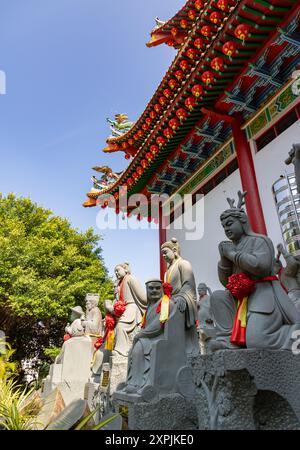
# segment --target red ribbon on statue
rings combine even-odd
[[[237,307],[237,311],[235,317],[230,342],[236,345],[242,346],[242,347],[246,346],[246,330],[247,322],[248,302],[248,298],[252,293],[256,284],[261,282],[272,281],[278,280],[277,276],[270,276],[262,278],[257,280],[252,280],[246,273],[232,274],[228,279],[228,284],[225,286],[238,301]]]
[[[121,317],[124,312],[125,312],[126,308],[126,306],[124,302],[120,300],[114,304],[114,312],[117,317]]]
[[[162,325],[162,327],[167,320],[168,320],[169,316],[170,302],[173,289],[172,285],[170,283],[164,282],[163,285],[163,290],[164,294],[162,299],[159,303],[156,310],[157,313],[160,313],[160,321]]]
[[[63,338],[64,342],[65,342],[70,339],[71,339],[71,335],[69,334],[65,334]]]

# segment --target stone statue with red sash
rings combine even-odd
[[[220,260],[218,264],[218,273],[220,282],[225,286],[226,290],[214,291],[211,297],[211,306],[216,326],[217,335],[216,340],[211,341],[211,350],[226,348],[242,348],[291,349],[293,341],[292,333],[300,328],[300,315],[292,302],[282,287],[274,271],[275,252],[272,242],[267,236],[257,234],[252,231],[248,218],[243,208],[245,193],[238,192],[239,200],[237,207],[234,206],[234,200],[228,199],[230,207],[221,214],[220,220],[229,241],[223,241],[219,245]]]

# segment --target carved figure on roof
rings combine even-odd
[[[163,26],[166,22],[167,21],[163,21],[161,20],[157,17],[156,16],[155,21],[156,25],[154,29],[154,30],[159,28]]]
[[[94,167],[93,170],[98,171],[96,172],[102,173],[102,178],[98,179],[94,176],[91,177],[91,180],[95,189],[99,189],[101,190],[108,187],[119,179],[123,172],[119,172],[117,173],[113,172],[111,168],[107,166],[104,166],[100,167]]]
[[[106,119],[109,124],[111,125],[110,128],[112,132],[112,137],[117,137],[122,136],[122,135],[130,130],[134,124],[134,122],[128,120],[128,118],[127,114],[126,114],[120,113],[122,114],[116,114],[115,116],[115,120],[112,120],[109,118]]]

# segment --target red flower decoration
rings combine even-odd
[[[228,283],[226,287],[236,299],[243,299],[244,297],[248,297],[253,291],[255,285],[255,281],[252,280],[247,274],[243,273],[238,273],[240,274],[235,274],[231,275],[228,279]]]

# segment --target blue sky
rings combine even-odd
[[[81,230],[92,227],[97,231],[96,220],[98,208],[84,209],[81,205],[91,185],[92,165],[109,164],[116,171],[122,170],[127,163],[122,155],[104,155],[101,150],[109,133],[105,118],[120,112],[126,112],[133,121],[139,117],[168,68],[175,55],[174,49],[164,46],[149,49],[145,46],[156,17],[167,20],[186,2],[179,0],[0,0],[0,70],[6,71],[7,94],[0,96],[0,193],[14,192],[19,196],[28,196],[36,202],[69,219],[73,226]],[[102,245],[105,262],[111,274],[115,264],[126,260],[130,262],[134,273],[143,281],[159,272],[158,230],[125,231],[105,230]]]

